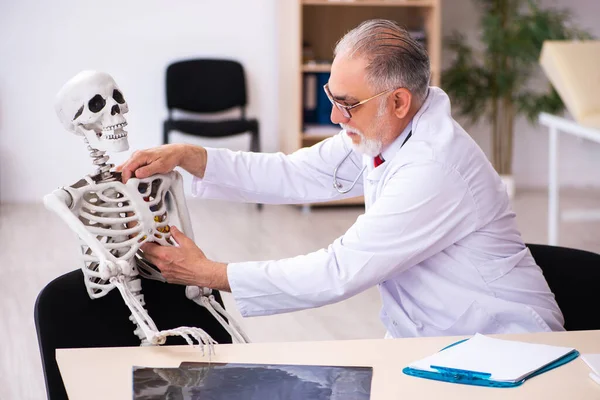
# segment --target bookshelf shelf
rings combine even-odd
[[[302,72],[330,72],[331,68],[331,64],[329,63],[324,63],[320,64],[303,64],[302,67]]]
[[[331,64],[327,63],[317,64],[306,64],[306,63],[302,65],[302,72],[330,72],[331,68]],[[435,65],[431,65],[432,74],[436,73],[437,71],[441,71],[439,67]]]
[[[383,6],[406,7],[433,7],[437,4],[435,0],[301,0],[303,5],[337,6]]]
[[[304,134],[303,136],[303,140],[308,141],[319,141],[324,140],[332,136],[333,135],[323,134]]]
[[[364,198],[365,197],[361,196],[360,197],[344,199],[342,200],[338,200],[329,202],[317,203],[313,205],[315,206],[359,206],[364,204]]]
[[[344,34],[364,20],[382,18],[394,20],[411,32],[424,36],[423,40],[430,57],[432,76],[431,85],[439,86],[441,74],[441,0],[278,0],[279,42],[279,100],[281,105],[279,119],[281,151],[291,153],[303,147],[310,146],[331,136],[330,132],[320,133],[311,130],[307,132],[303,128],[309,121],[305,119],[304,107],[308,93],[314,98],[322,91],[323,75],[307,86],[305,77],[309,75],[319,76],[330,72],[334,46]],[[359,199],[345,202],[334,202],[330,204],[362,204]],[[318,122],[322,122],[327,116],[323,111]]]

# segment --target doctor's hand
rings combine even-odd
[[[199,247],[189,238],[176,227],[171,225],[171,233],[178,246],[162,246],[151,242],[144,243],[141,247],[144,253],[144,257],[157,266],[168,283],[205,287],[220,290],[231,291],[227,277],[227,264],[210,261]]]
[[[116,170],[122,173],[122,180],[124,184],[132,177],[141,178],[146,178],[156,174],[164,174],[172,171],[175,167],[179,166],[197,177],[202,178],[205,172],[207,156],[206,150],[202,147],[186,144],[169,144],[153,148],[134,152],[126,162],[116,168]]]

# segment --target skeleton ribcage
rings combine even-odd
[[[90,184],[74,189],[82,191],[80,204],[76,212],[79,219],[102,246],[104,255],[109,261],[116,262],[120,260],[128,262],[136,276],[135,261],[134,257],[142,243],[149,241],[165,245],[174,245],[169,230],[169,219],[165,198],[171,183],[167,175],[135,181],[138,185],[126,185],[118,181],[102,183]],[[105,296],[114,286],[102,278],[99,269],[99,258],[86,243],[82,243],[83,260],[85,264],[84,272],[89,293],[92,298]]]
[[[154,242],[167,246],[176,244],[170,234],[169,223],[180,223],[184,234],[193,239],[193,234],[183,195],[181,177],[176,171],[143,179],[132,178],[123,184],[118,173],[111,172],[107,175],[88,176],[70,187],[60,189],[45,197],[45,204],[60,215],[81,238],[82,246],[84,281],[90,298],[100,298],[116,287],[131,312],[130,320],[137,326],[134,332],[144,344],[163,344],[168,336],[182,336],[191,345],[194,340],[201,345],[216,343],[202,328],[185,326],[159,331],[144,307],[141,279],[138,275],[151,279],[166,281],[156,267],[144,260],[140,247],[144,242]],[[211,289],[187,286],[185,296],[207,309],[237,342],[245,343],[250,341],[211,294]],[[174,207],[176,221],[170,220],[167,208],[167,198]]]

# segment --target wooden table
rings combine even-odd
[[[431,354],[463,337],[436,337],[430,338],[386,339],[280,343],[235,344],[216,345],[212,361],[219,362],[326,365],[343,366],[373,366],[373,376],[371,398],[375,400],[382,399],[511,399],[600,399],[600,386],[589,378],[590,369],[581,358],[529,380],[518,388],[492,388],[453,384],[412,377],[403,374],[401,369],[411,362]],[[91,349],[57,349],[57,359],[70,400],[115,399],[132,399],[132,366],[165,367],[177,367],[183,361],[209,361],[208,355],[203,356],[199,349],[185,346],[166,346],[162,347],[130,347]],[[600,330],[592,331],[561,332],[511,335],[492,335],[495,337],[576,348],[582,353],[600,353]]]

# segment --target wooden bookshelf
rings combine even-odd
[[[344,34],[366,19],[382,18],[395,20],[410,31],[423,31],[426,38],[426,46],[430,57],[432,77],[431,85],[440,86],[441,66],[441,0],[278,0],[279,44],[279,90],[280,110],[279,121],[281,150],[287,154],[304,147],[310,146],[332,135],[304,134],[303,129],[303,103],[304,93],[303,76],[307,73],[330,72],[334,46]],[[306,62],[303,58],[303,43],[309,43],[312,51],[313,60]],[[364,204],[362,197],[326,204]]]

